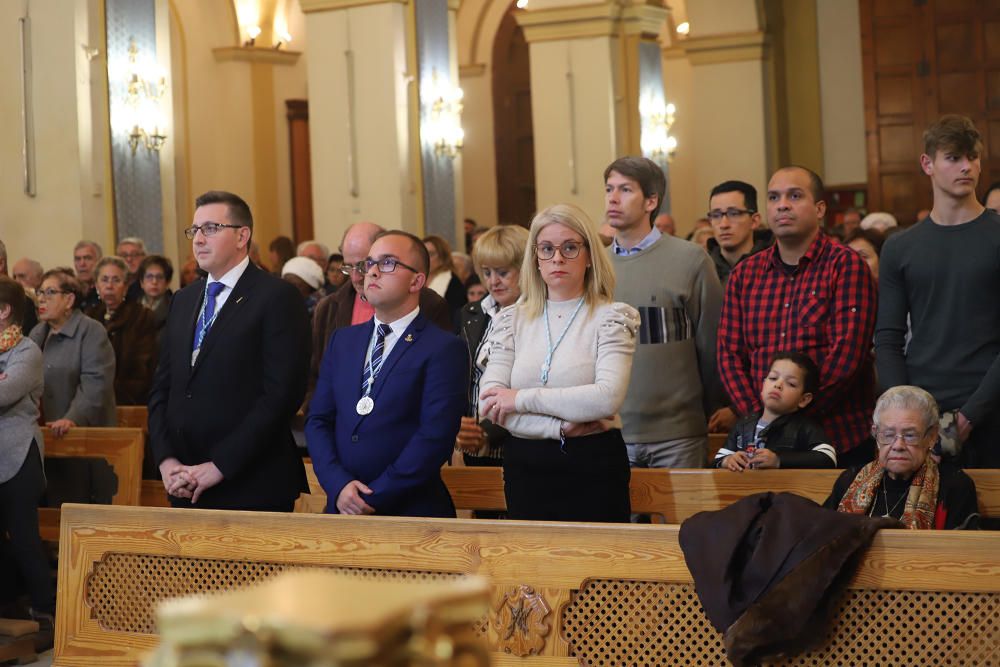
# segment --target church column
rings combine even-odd
[[[537,197],[538,208],[561,202],[575,203],[586,211],[597,221],[603,220],[603,171],[617,156],[641,154],[642,138],[641,98],[647,94],[663,100],[662,78],[658,78],[658,58],[643,57],[643,51],[657,48],[655,40],[668,15],[667,8],[634,0],[578,5],[559,0],[536,0],[516,16],[530,46],[532,106]]]
[[[419,234],[438,233],[454,244],[458,236],[455,178],[457,151],[432,141],[431,106],[441,92],[449,103],[458,83],[454,43],[455,0],[423,0],[415,4],[406,0],[299,0],[306,16],[310,54],[308,69],[314,221],[317,237],[339,239],[344,229],[353,222],[367,220]]]

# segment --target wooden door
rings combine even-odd
[[[513,15],[514,2],[510,9],[502,21],[495,38],[493,52],[493,91],[495,146],[498,199],[498,219],[501,224],[518,224],[528,227],[536,209],[529,57],[528,45]]]
[[[296,244],[314,238],[314,234],[311,189],[311,168],[309,136],[308,100],[286,100],[286,115],[288,120],[289,134],[293,228],[293,240]]]
[[[893,213],[903,226],[913,223],[919,210],[932,207],[932,193],[928,177],[919,168],[919,156],[923,150],[922,134],[928,125],[945,113],[958,113],[969,116],[983,135],[984,147],[980,192],[984,192],[997,168],[991,169],[991,155],[1000,155],[1000,0],[860,0],[870,210],[884,210]]]

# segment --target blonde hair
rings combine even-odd
[[[613,301],[615,278],[613,267],[600,238],[597,226],[583,210],[572,204],[558,204],[547,208],[535,215],[530,227],[527,248],[522,264],[520,276],[520,285],[528,317],[538,317],[542,314],[547,295],[547,287],[542,278],[538,267],[535,249],[537,238],[542,229],[552,224],[561,224],[582,236],[590,257],[590,265],[586,271],[584,279],[584,298],[589,309]]]
[[[483,233],[476,241],[472,250],[472,260],[476,272],[483,281],[482,270],[484,266],[497,267],[508,267],[520,269],[527,249],[529,233],[525,228],[517,225],[498,225]]]

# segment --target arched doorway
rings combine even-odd
[[[513,15],[514,2],[505,15],[495,36],[493,51],[493,77],[492,81],[497,185],[498,221],[502,224],[520,224],[527,227],[536,209],[529,55],[529,49],[522,30]]]

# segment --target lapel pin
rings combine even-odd
[[[411,342],[413,341],[413,337],[412,334],[407,334],[405,338],[403,339],[407,342]]]
[[[237,298],[235,303],[238,304],[245,298],[243,296],[239,296],[241,297]]]

